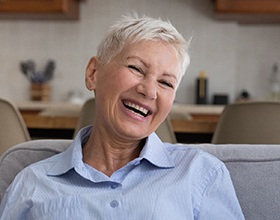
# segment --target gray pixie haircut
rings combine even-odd
[[[126,43],[133,43],[141,41],[160,41],[168,43],[174,47],[178,54],[180,65],[179,67],[180,69],[178,80],[178,85],[188,66],[190,62],[190,58],[188,52],[189,42],[186,42],[182,36],[170,22],[171,21],[163,21],[159,18],[160,19],[155,19],[150,17],[144,16],[140,18],[135,12],[133,15],[126,15],[120,20],[110,27],[107,33],[104,38],[99,45],[97,49],[97,57],[103,65],[108,62],[119,53],[120,53]]]

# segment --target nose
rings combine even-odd
[[[137,86],[137,92],[141,94],[147,98],[153,100],[157,99],[157,87],[155,82],[151,79],[143,79]]]

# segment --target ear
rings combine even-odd
[[[96,87],[96,80],[97,62],[98,62],[96,57],[92,57],[89,61],[86,69],[85,82],[87,89],[91,91],[95,89]]]

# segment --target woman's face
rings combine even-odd
[[[101,126],[111,137],[115,136],[127,140],[139,140],[147,136],[154,131],[155,131],[168,114],[172,106],[175,96],[175,89],[178,82],[179,64],[176,51],[171,45],[160,42],[144,41],[125,45],[122,51],[107,63],[102,65],[95,57],[91,60],[87,69],[86,83],[88,88],[95,91],[96,111],[95,126]]]

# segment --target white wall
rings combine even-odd
[[[87,98],[93,95],[84,88],[84,71],[89,58],[96,53],[96,47],[109,25],[123,14],[133,11],[143,14],[170,20],[187,39],[193,37],[191,49],[191,65],[179,88],[176,100],[182,103],[194,103],[194,92],[195,78],[201,69],[205,71],[209,79],[209,97],[211,98],[213,93],[228,93],[232,102],[241,89],[248,89],[255,99],[264,99],[267,94],[267,85],[270,72],[274,62],[280,63],[280,25],[240,25],[235,22],[218,21],[213,19],[213,1],[196,0],[88,0],[81,3],[81,17],[79,21],[68,21],[0,20],[0,96],[9,98],[15,101],[29,99],[28,92],[29,83],[20,71],[19,63],[28,59],[35,59],[39,69],[43,67],[48,59],[55,59],[57,63],[54,80],[52,81],[53,93],[52,101],[61,101],[66,99],[69,90],[81,90]]]

